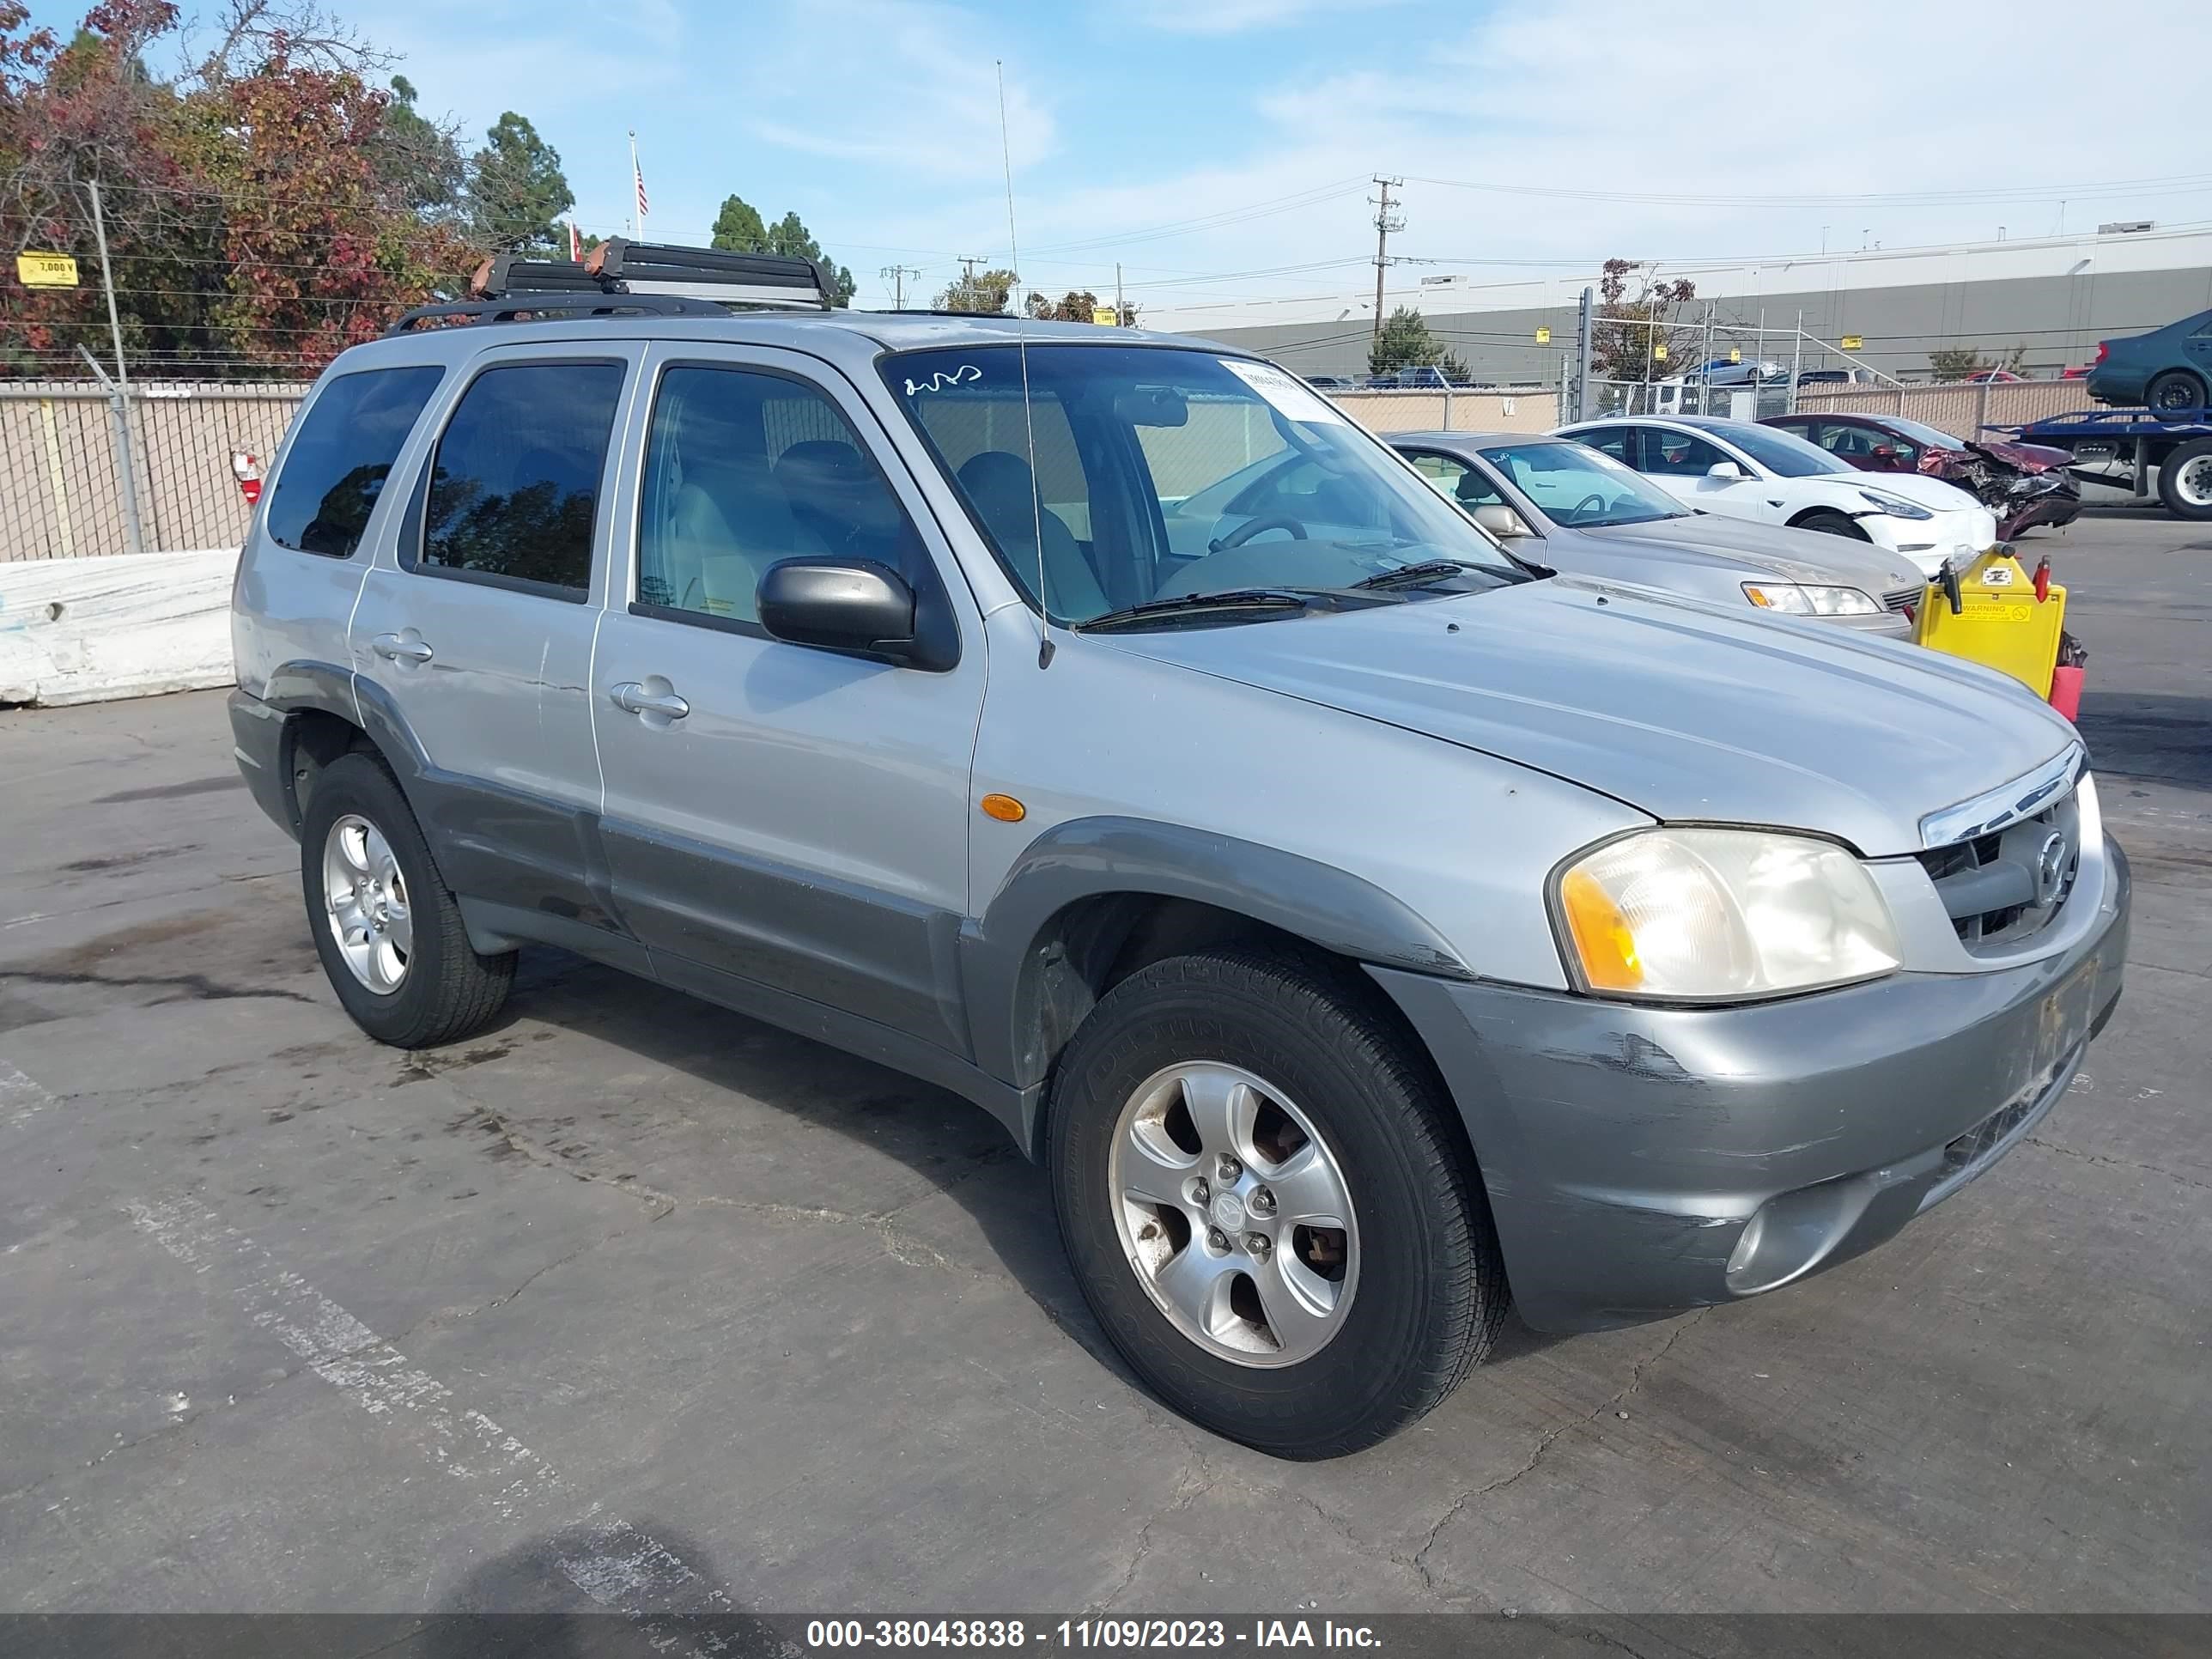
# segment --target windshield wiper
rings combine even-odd
[[[1481,571],[1486,568],[1469,562],[1439,557],[1420,562],[1376,574],[1351,584],[1352,591],[1374,590],[1416,586],[1444,580],[1469,570]]]
[[[1097,631],[1142,623],[1168,617],[1222,611],[1304,611],[1313,603],[1313,594],[1282,588],[1248,588],[1206,592],[1150,600],[1072,624],[1075,631]]]

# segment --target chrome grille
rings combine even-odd
[[[1917,586],[1888,592],[1881,595],[1881,603],[1884,610],[1893,613],[1908,614],[1915,611],[1924,590]]]
[[[2039,811],[2004,829],[1917,854],[1943,902],[1958,938],[1972,951],[2012,947],[2042,930],[2063,908],[2078,875],[2080,854],[2077,801],[2072,790]]]

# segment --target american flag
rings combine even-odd
[[[633,166],[637,214],[641,225],[649,211],[648,200],[641,170],[634,156]]]
[[[571,221],[568,226],[568,236],[569,250],[569,258],[572,262],[581,263],[584,254],[580,230],[574,222]]]

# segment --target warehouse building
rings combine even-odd
[[[2212,307],[2212,228],[2136,222],[2073,236],[1717,262],[1661,262],[1651,272],[1658,279],[1690,278],[1699,298],[1679,319],[1695,326],[1710,306],[1717,328],[1715,347],[1790,363],[1802,325],[1802,368],[1840,366],[1842,358],[1820,348],[1857,339],[1854,360],[1904,381],[1930,378],[1930,350],[1968,346],[1998,362],[2021,349],[2025,374],[2046,380],[2093,359],[2099,338],[2142,331]],[[1595,270],[1507,280],[1411,264],[1389,267],[1384,310],[1412,305],[1481,383],[1556,382],[1564,352],[1573,348],[1579,295],[1599,280]],[[1288,299],[1161,307],[1146,312],[1146,325],[1200,334],[1271,356],[1306,374],[1363,374],[1375,316],[1371,285],[1364,295],[1352,290]]]

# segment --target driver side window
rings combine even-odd
[[[1713,444],[1689,434],[1656,428],[1644,433],[1644,464],[1642,470],[1650,474],[1679,477],[1701,477],[1713,466],[1729,459]]]
[[[1504,505],[1502,497],[1482,473],[1455,458],[1431,452],[1413,452],[1407,456],[1415,468],[1438,487],[1441,492],[1468,509],[1486,505]]]

